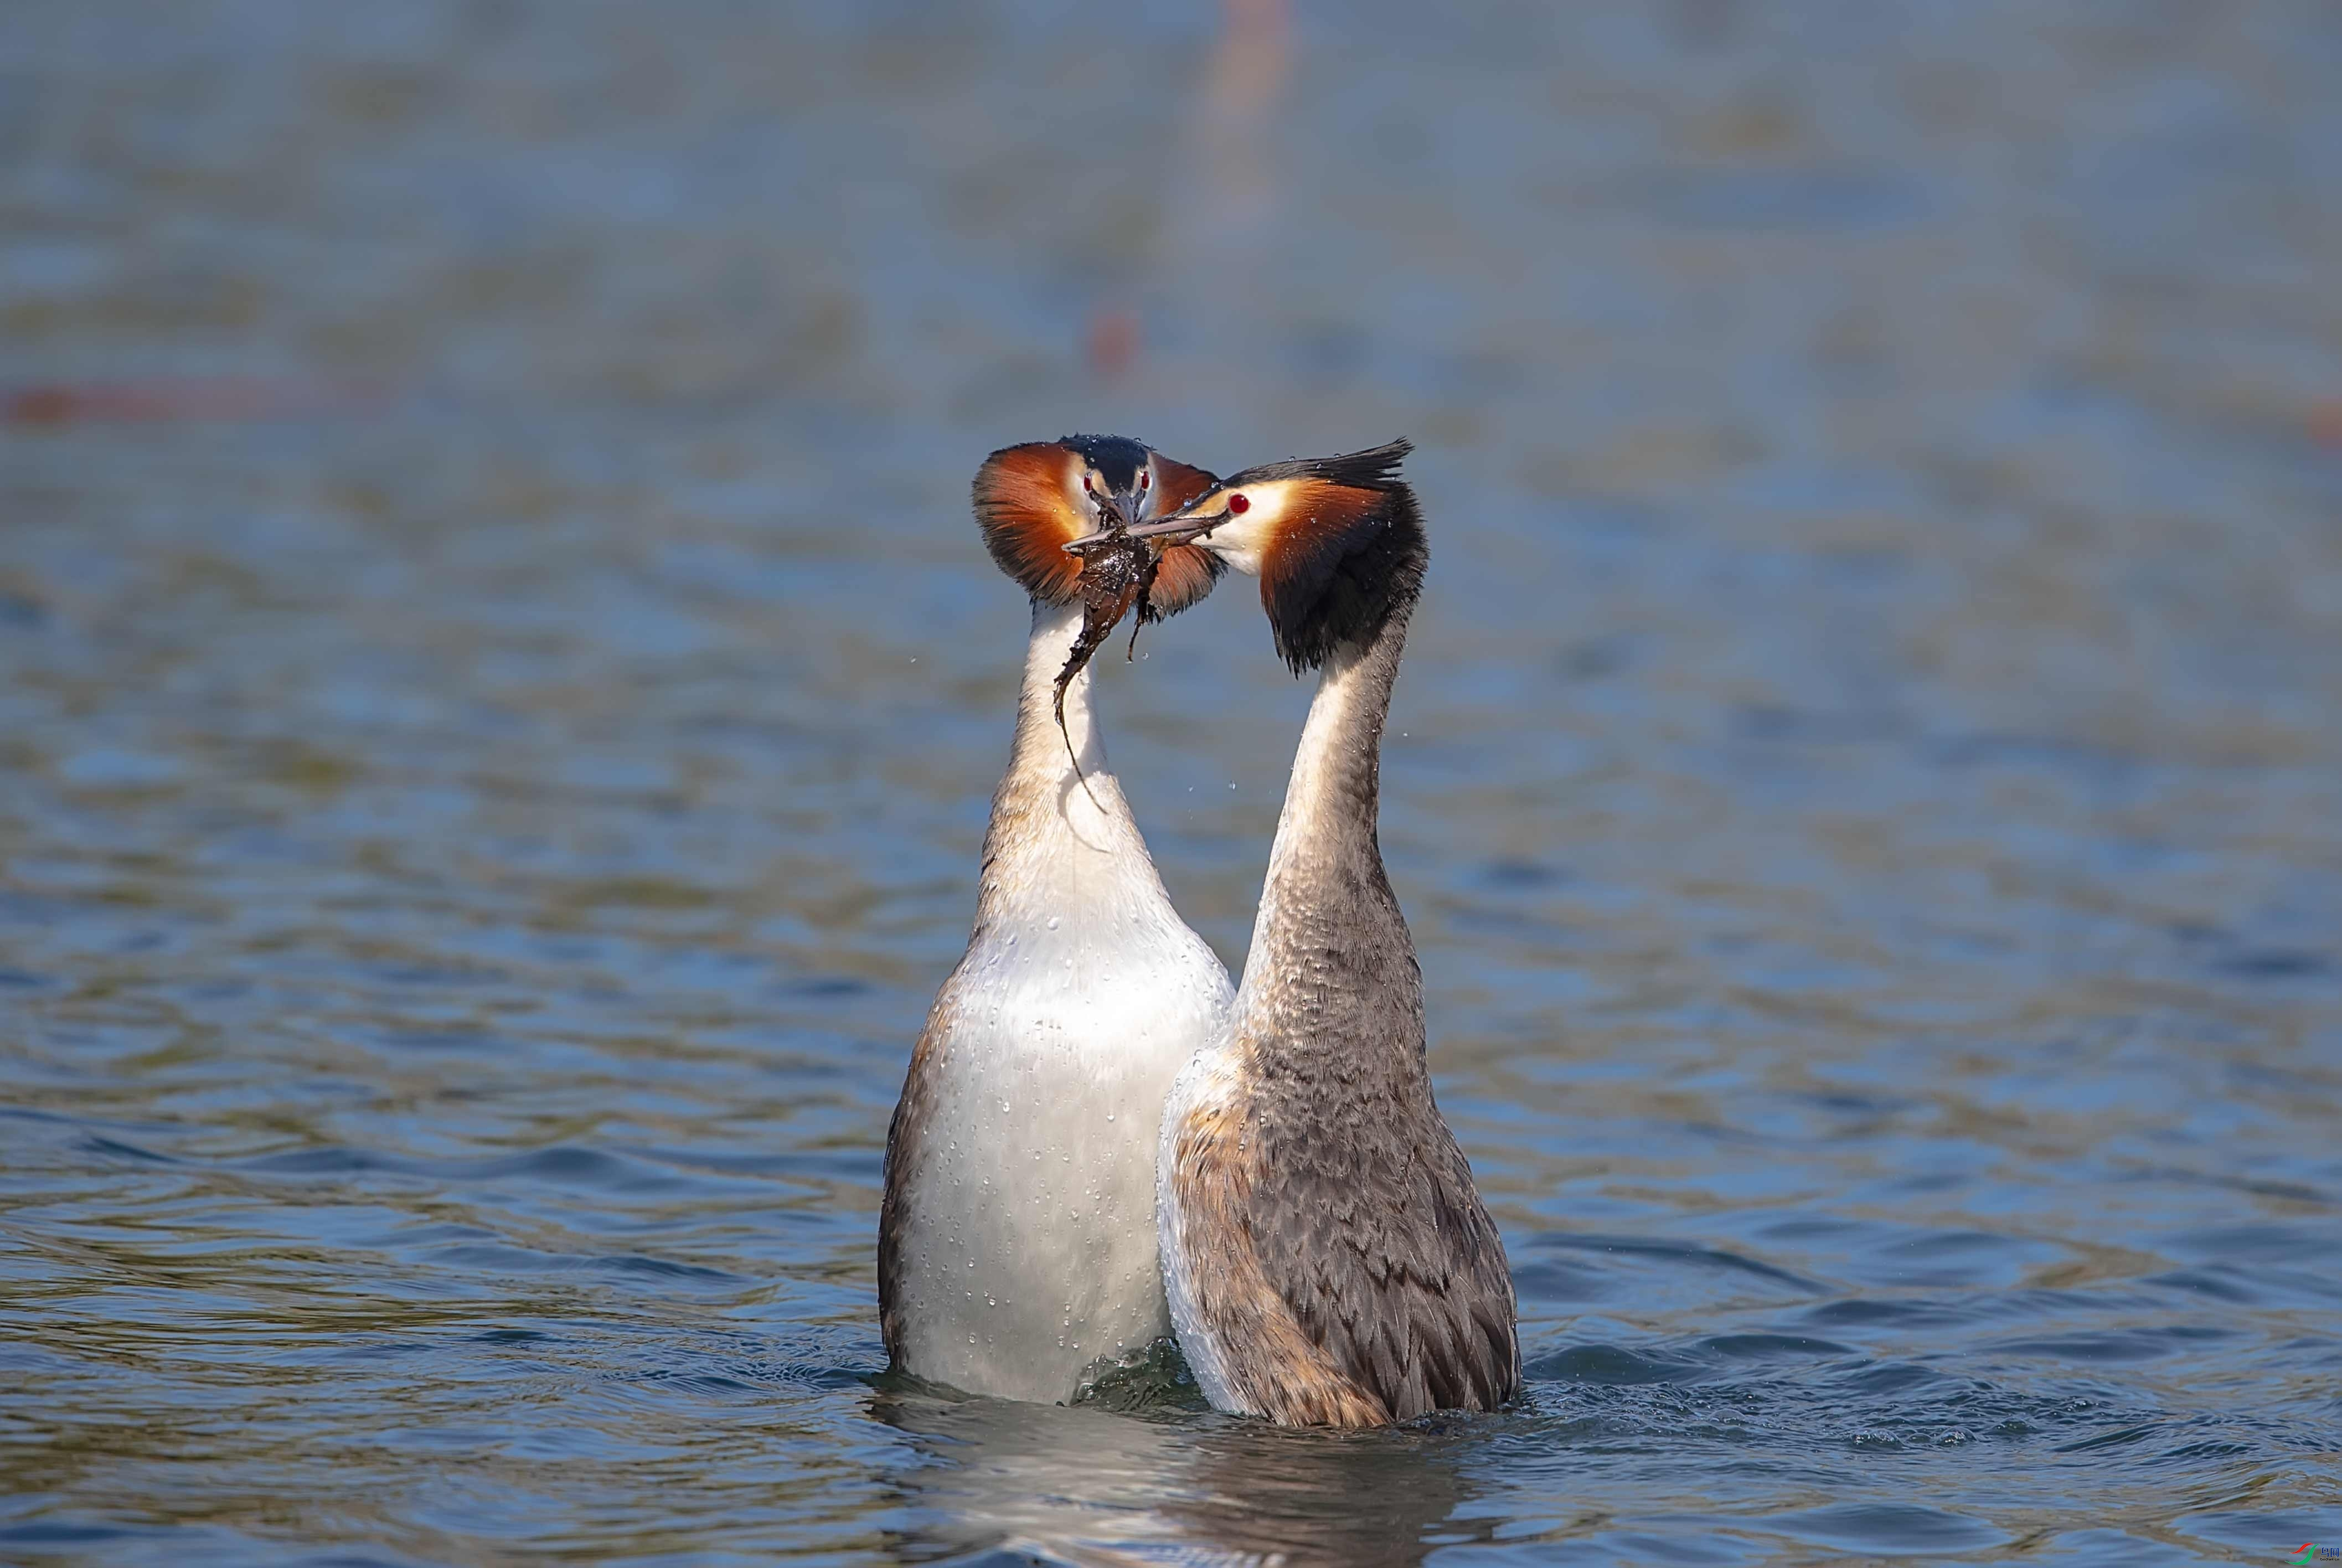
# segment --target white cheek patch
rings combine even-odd
[[[1266,532],[1257,506],[1253,514],[1233,519],[1215,529],[1203,542],[1232,569],[1247,575],[1257,576],[1260,573]]]
[[[1233,569],[1246,575],[1258,576],[1261,570],[1261,555],[1256,546],[1247,544],[1240,545],[1224,546],[1219,553],[1224,562]]]

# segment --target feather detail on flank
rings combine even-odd
[[[1158,1162],[1166,1285],[1173,1325],[1206,1398],[1217,1409],[1264,1415],[1282,1424],[1354,1428],[1387,1424],[1393,1418],[1388,1405],[1353,1378],[1309,1335],[1270,1275],[1250,1228],[1256,1188],[1272,1175],[1262,1169],[1257,1138],[1248,1137],[1245,1112],[1226,1094],[1228,1063],[1208,1047],[1182,1073],[1166,1107]]]

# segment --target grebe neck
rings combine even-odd
[[[977,921],[978,936],[987,924],[1041,895],[1057,899],[1080,893],[1084,873],[1107,862],[1137,862],[1153,878],[1152,864],[1107,757],[1092,702],[1092,674],[1085,667],[1065,691],[1065,731],[1060,733],[1054,712],[1056,682],[1081,630],[1081,606],[1053,606],[1035,602],[1010,761],[995,795],[985,844]]]
[[[1283,806],[1236,1005],[1240,1037],[1250,1038],[1264,1074],[1313,1079],[1320,1067],[1350,1075],[1382,1068],[1406,1076],[1421,1074],[1424,1048],[1421,984],[1410,934],[1386,876],[1378,844],[1379,748],[1406,634],[1407,606],[1400,605],[1365,641],[1342,644],[1328,656],[1301,737]]]

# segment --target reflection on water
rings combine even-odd
[[[998,1545],[1065,1563],[1416,1563],[1439,1544],[1487,1539],[1488,1529],[1447,1524],[1474,1493],[1460,1471],[1475,1423],[1457,1420],[1449,1429],[1349,1436],[1274,1431],[1210,1416],[1177,1421],[1079,1408],[1062,1410],[881,1391],[872,1401],[872,1415],[908,1434],[918,1462],[896,1472],[912,1524],[900,1533],[896,1548],[911,1561]]]
[[[429,3],[368,8],[20,0],[0,63],[0,1558],[132,1562],[622,1560],[1817,1563],[1908,1554],[2092,1563],[2261,1562],[2339,1537],[2342,1091],[2342,384],[2334,320],[2342,21],[2331,7],[1580,5],[1107,11]],[[965,516],[967,476],[996,444],[1098,427],[1216,467],[1414,434],[1436,560],[1388,740],[1383,844],[1422,949],[1440,1092],[1508,1239],[1532,1378],[1519,1412],[1354,1439],[1263,1432],[1190,1408],[1026,1410],[886,1381],[870,1279],[880,1145],[909,1039],[963,942],[1026,620]],[[1236,583],[1100,674],[1118,764],[1183,911],[1238,961],[1306,694],[1276,665],[1247,585]]]

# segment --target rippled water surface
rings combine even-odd
[[[1919,1553],[1984,1563],[2278,1563],[2342,1519],[2342,14],[2330,5],[1745,5],[1159,8],[13,2],[0,35],[0,1559],[132,1563],[617,1561],[1831,1563]],[[1422,949],[1439,1089],[1511,1249],[1532,1382],[1518,1411],[1350,1439],[1266,1431],[1163,1400],[1135,1411],[967,1402],[883,1377],[871,1268],[882,1138],[912,1034],[966,935],[987,796],[1003,759],[1025,615],[977,548],[964,487],[986,450],[1073,428],[1123,429],[1214,468],[1414,434],[1436,563],[1389,736],[1383,842]],[[1306,692],[1278,666],[1244,583],[1102,671],[1116,758],[1181,908],[1237,963]]]

